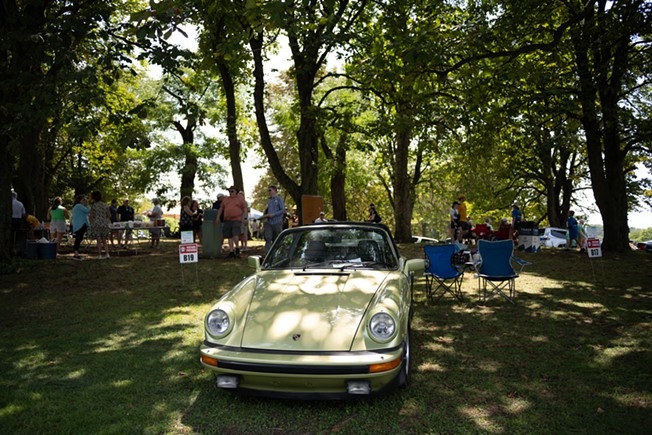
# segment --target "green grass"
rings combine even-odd
[[[245,397],[216,389],[212,376],[198,363],[198,347],[202,339],[202,318],[209,306],[250,271],[245,260],[201,259],[197,265],[179,265],[176,245],[169,243],[160,251],[78,262],[65,255],[54,261],[23,261],[17,274],[0,276],[0,433],[475,433],[645,433],[652,427],[652,255],[640,252],[592,260],[575,252],[559,250],[520,255],[533,263],[517,281],[517,305],[495,298],[483,305],[477,303],[477,282],[467,273],[463,289],[468,301],[461,303],[446,297],[433,306],[425,302],[423,278],[416,281],[415,294],[413,383],[409,388],[382,398],[351,401],[291,401]],[[407,245],[403,252],[411,257],[422,257],[422,246]]]

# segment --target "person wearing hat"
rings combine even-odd
[[[523,218],[523,214],[519,207],[518,203],[514,202],[512,205],[512,210],[511,215],[512,219],[511,228],[511,234],[513,239],[517,241],[520,228],[520,224]]]
[[[327,221],[329,220],[325,219],[325,215],[324,211],[321,211],[318,218],[314,220],[314,223],[324,223],[329,222]]]
[[[222,201],[225,196],[223,193],[218,193],[217,196],[217,200],[213,203],[212,208],[216,210],[219,210]]]

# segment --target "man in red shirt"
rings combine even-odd
[[[237,189],[232,185],[228,190],[230,195],[222,199],[220,208],[217,214],[216,222],[220,224],[220,217],[223,217],[223,237],[228,239],[229,247],[229,253],[227,258],[234,258],[239,257],[238,241],[244,224],[244,216],[246,216],[247,207],[243,196],[237,194]]]

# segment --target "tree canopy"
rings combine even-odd
[[[628,248],[627,212],[651,199],[648,181],[635,179],[634,172],[641,165],[652,167],[650,36],[652,4],[643,0],[542,2],[533,0],[434,1],[293,1],[195,0],[72,2],[55,0],[26,2],[4,1],[1,10],[0,152],[11,157],[0,162],[1,254],[8,256],[10,189],[15,189],[31,213],[43,214],[51,198],[99,189],[107,196],[155,191],[171,200],[196,193],[198,185],[215,186],[224,184],[228,174],[214,159],[227,159],[235,186],[244,189],[242,162],[248,152],[260,155],[269,170],[264,182],[279,184],[301,211],[301,195],[323,195],[328,209],[337,219],[364,219],[368,203],[374,202],[399,241],[409,241],[414,230],[438,237],[444,234],[449,203],[463,192],[469,198],[474,219],[506,217],[512,201],[522,203],[527,218],[560,226],[578,202],[579,192],[591,188],[604,223],[604,249],[618,251]],[[264,68],[283,37],[293,60],[281,83],[270,82]],[[184,26],[196,26],[200,47],[195,53],[170,42],[173,34],[185,33]],[[163,180],[166,173],[174,171],[181,180],[178,189]],[[159,65],[162,78],[152,79],[147,65]]]

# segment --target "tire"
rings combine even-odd
[[[411,378],[412,367],[411,342],[411,329],[409,325],[408,328],[405,341],[406,343],[404,354],[403,361],[401,365],[401,370],[399,374],[399,383],[398,381],[399,388],[404,388],[408,386],[410,382]]]

